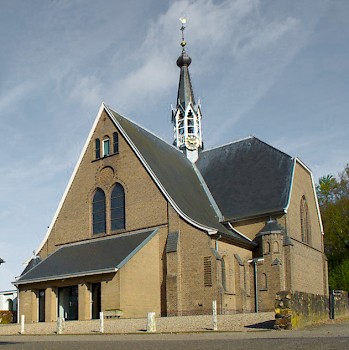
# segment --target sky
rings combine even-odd
[[[176,103],[179,73],[176,61],[181,52],[180,16],[188,19],[185,33],[187,52],[192,58],[190,72],[196,100],[200,99],[203,116],[203,136],[206,149],[253,135],[292,156],[297,156],[313,171],[315,182],[322,175],[330,174],[337,175],[349,161],[349,1],[345,0],[127,0],[0,0],[0,118],[2,159],[0,166],[0,257],[7,262],[0,266],[0,291],[14,289],[12,283],[24,268],[23,263],[28,260],[44,238],[102,102],[121,114],[150,130],[168,142],[172,143],[171,105]]]

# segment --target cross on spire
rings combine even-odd
[[[179,19],[182,24],[181,28],[180,29],[182,33],[182,38],[181,45],[183,49],[182,49],[184,52],[184,46],[185,48],[186,44],[184,37],[184,31],[186,27],[185,26],[186,22],[187,22],[186,18],[181,17],[180,19],[179,17]]]

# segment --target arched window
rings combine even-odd
[[[270,252],[270,244],[271,243],[267,242],[265,244],[265,254],[269,254]]]
[[[279,253],[279,243],[276,241],[274,241],[273,246],[273,252],[275,253]]]
[[[100,139],[96,138],[98,139],[95,139],[95,158],[98,159],[100,158]]]
[[[103,140],[103,154],[104,158],[105,156],[109,156],[110,154],[110,141],[109,137],[105,137]]]
[[[118,134],[119,133],[115,132],[113,134],[113,153],[115,154],[119,152],[119,143]]]
[[[9,299],[6,301],[7,305],[7,310],[12,311],[14,311],[13,304],[13,300],[11,299]]]
[[[92,218],[93,226],[93,234],[104,233],[106,232],[106,201],[105,194],[103,190],[99,188],[97,188],[93,198]]]
[[[309,244],[311,243],[311,231],[309,214],[307,202],[305,196],[302,196],[300,207],[300,212],[301,232],[301,238],[302,242]]]
[[[111,195],[111,230],[116,230],[125,229],[125,194],[123,186],[121,184],[117,183],[114,187],[112,192]]]

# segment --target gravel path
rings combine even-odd
[[[274,312],[264,312],[256,314],[254,313],[245,314],[223,315],[218,315],[218,331],[247,331],[255,329],[263,329],[272,327],[274,318]],[[156,319],[156,332],[161,333],[194,332],[211,331],[213,325],[211,316],[206,315],[203,316],[161,317]],[[138,319],[108,319],[104,320],[104,333],[115,334],[138,333],[142,333],[146,332],[147,318],[140,318]],[[88,321],[73,321],[65,322],[65,328],[62,334],[94,334],[99,333],[100,327],[100,320],[90,320]],[[25,324],[25,334],[39,335],[44,334],[54,334],[56,331],[56,322],[42,323]],[[0,325],[0,335],[11,335],[20,333],[20,324],[11,324],[9,325]]]

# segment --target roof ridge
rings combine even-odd
[[[219,146],[216,146],[212,148],[202,151],[201,153],[204,153],[209,152],[216,149],[225,147],[230,145],[236,143],[248,140],[249,139],[254,138],[253,134],[252,136],[251,134],[250,136],[233,141],[229,142]]]
[[[199,180],[202,185],[205,192],[208,198],[208,199],[212,206],[218,217],[219,222],[223,221],[224,219],[224,217],[215,200],[211,192],[202,175],[200,171],[195,164],[196,163],[192,163],[193,168]]]
[[[145,131],[157,139],[158,139],[166,144],[173,149],[180,153],[182,153],[182,151],[161,137],[157,135],[156,134],[145,127],[140,125],[139,123],[127,117],[126,117],[118,112],[114,111],[110,106],[105,104],[105,108],[106,106],[109,110],[118,115],[122,118],[133,124],[137,127]]]
[[[254,138],[260,142],[273,149],[279,152],[280,153],[281,153],[292,159],[294,158],[294,157],[279,149],[273,146],[266,142],[255,136],[252,137]]]
[[[239,139],[231,142],[226,143],[222,145],[211,148],[201,152],[203,153],[210,152],[210,151],[225,147],[229,146],[230,145],[245,141],[249,140],[250,139],[254,139],[273,149],[278,152],[283,154],[292,159],[294,158],[294,157],[283,151],[275,147],[268,143],[253,135],[251,135],[244,138]]]

